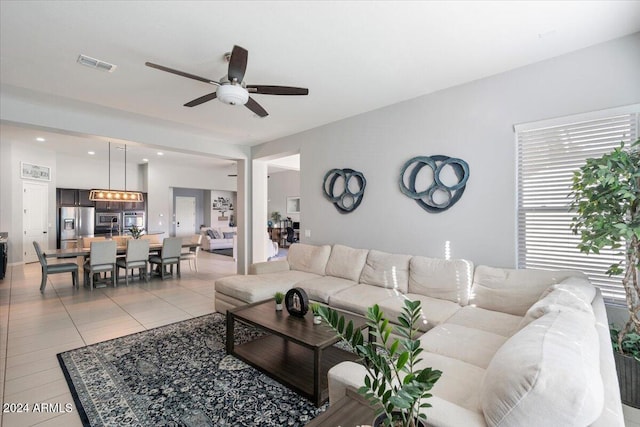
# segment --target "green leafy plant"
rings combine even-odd
[[[318,316],[319,314],[320,304],[315,302],[310,304],[310,308],[314,316]]]
[[[144,231],[144,228],[134,225],[130,227],[129,230],[133,238],[136,239],[140,238],[140,237]]]
[[[282,216],[280,212],[276,211],[275,211],[271,213],[271,219],[273,220],[274,224],[276,224],[281,220]]]
[[[369,333],[375,339],[365,342],[360,329],[355,329],[352,321],[346,323],[345,317],[329,307],[322,306],[318,308],[319,314],[330,326],[351,348],[360,358],[366,370],[364,385],[357,390],[372,403],[379,404],[377,414],[385,413],[385,425],[392,426],[414,427],[418,420],[426,420],[426,415],[420,412],[420,408],[432,407],[429,403],[422,401],[432,396],[429,392],[440,377],[443,372],[430,368],[418,369],[417,364],[422,360],[419,356],[422,351],[418,338],[419,333],[416,326],[421,317],[420,301],[405,300],[404,305],[398,319],[399,326],[392,327],[377,304],[368,308],[366,316]],[[390,339],[393,331],[400,339]]]
[[[276,304],[282,304],[283,300],[284,300],[285,294],[281,292],[276,292],[274,296]]]
[[[610,275],[616,275],[624,273],[622,281],[624,287],[629,318],[624,327],[610,330],[615,350],[623,354],[632,355],[640,361],[640,290],[638,280],[640,262],[640,139],[626,149],[623,143],[612,151],[598,158],[590,158],[573,176],[571,209],[575,211],[571,226],[573,232],[580,235],[580,242],[578,246],[581,252],[598,254],[603,248],[618,249],[625,259],[610,265],[606,273]]]

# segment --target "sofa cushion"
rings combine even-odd
[[[507,338],[503,336],[489,332],[454,324],[443,324],[435,327],[420,337],[421,347],[427,351],[449,357],[455,358],[470,364],[486,369],[497,350],[504,344]]]
[[[214,231],[211,229],[207,229],[206,232],[207,236],[211,238],[211,239],[215,239],[216,238],[215,235]]]
[[[576,276],[584,277],[583,273],[576,271],[551,271],[527,269],[507,269],[484,266],[478,266],[475,271],[470,303],[479,307],[520,316],[524,315],[530,306],[538,300],[545,289],[551,285],[556,284],[569,277]]]
[[[350,280],[356,282],[358,282],[369,251],[364,249],[356,249],[337,244],[332,246],[331,254],[327,263],[325,274],[331,276]]]
[[[344,290],[337,292],[329,297],[329,305],[334,308],[344,310],[362,315],[366,314],[368,307],[372,306],[388,299],[398,298],[401,294],[397,291],[393,289],[379,287],[361,284],[357,284]]]
[[[586,302],[579,294],[562,288],[558,288],[545,295],[538,301],[531,306],[523,318],[519,326],[519,330],[524,327],[534,320],[548,313],[556,311],[576,310],[591,314],[593,314],[593,309],[590,302]]]
[[[420,294],[435,298],[447,300],[458,303],[462,305],[467,305],[469,298],[469,292],[472,284],[473,276],[473,263],[465,260],[449,260],[430,258],[419,256],[413,256],[410,261],[408,292],[416,294]]]
[[[305,290],[310,300],[312,300],[328,304],[330,296],[343,290],[357,285],[357,282],[337,277],[329,276],[322,277],[299,282],[296,286]]]
[[[601,413],[604,401],[602,379],[599,373],[599,346],[594,315],[575,311],[549,313],[534,321],[511,337],[497,352],[487,369],[482,386],[482,408],[488,425],[493,426],[589,426]]]
[[[292,245],[291,245],[288,251],[287,260],[291,270],[297,270],[323,276],[325,272],[326,265],[330,255],[331,250],[331,246],[327,245],[319,246],[297,243]]]
[[[462,307],[462,308],[445,321],[447,324],[451,323],[485,331],[508,337],[518,330],[522,317],[500,312],[488,310],[471,306]]]
[[[418,330],[426,331],[445,321],[461,308],[458,304],[450,301],[432,298],[427,296],[409,293],[409,294],[392,295],[385,299],[378,302],[386,317],[393,323],[398,323],[397,319],[403,308],[405,299],[421,301],[422,319],[418,326]]]
[[[442,371],[442,375],[431,390],[433,395],[475,412],[480,412],[480,388],[485,370],[477,366],[467,363],[456,358],[449,357],[427,351],[423,351],[420,355],[421,361],[416,364],[416,369],[422,369],[427,367],[431,367]]]
[[[569,277],[560,282],[559,284],[551,285],[542,293],[541,298],[545,297],[548,294],[555,290],[560,290],[571,293],[576,297],[579,298],[589,304],[591,304],[596,294],[596,288],[590,282],[588,278],[584,277]]]
[[[391,254],[374,250],[369,250],[367,257],[366,262],[359,280],[360,283],[380,287],[396,289],[402,293],[407,293],[408,287],[409,263],[411,256],[407,255]]]
[[[225,277],[215,281],[215,289],[217,293],[222,293],[230,296],[236,299],[249,303],[265,300],[273,297],[276,291],[285,292],[300,282],[305,280],[320,277],[311,273],[290,270],[288,271],[269,273],[258,275],[240,275]]]

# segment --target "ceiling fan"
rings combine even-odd
[[[217,98],[223,103],[231,105],[244,105],[258,116],[266,117],[269,113],[248,94],[283,95],[308,95],[308,89],[295,87],[266,85],[247,85],[243,80],[247,65],[248,51],[240,46],[234,46],[231,53],[225,55],[229,63],[227,75],[221,78],[219,82],[209,79],[149,62],[144,65],[163,71],[217,86],[216,91],[195,99],[183,105],[187,107],[193,107]]]

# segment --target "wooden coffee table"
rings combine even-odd
[[[328,386],[327,373],[330,368],[345,360],[357,360],[357,355],[332,346],[340,340],[327,324],[314,325],[311,311],[303,318],[290,316],[287,311],[276,311],[274,299],[232,309],[227,312],[226,347],[227,354],[231,354],[244,361],[311,400],[316,406],[320,406],[328,400]],[[236,321],[257,327],[268,334],[251,341],[236,345],[234,341],[234,330]],[[366,328],[366,320],[362,317],[345,313],[346,320],[352,320],[356,328]]]

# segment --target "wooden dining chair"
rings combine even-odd
[[[125,269],[125,282],[128,287],[129,271],[130,269],[133,277],[133,270],[138,269],[140,278],[144,277],[148,283],[148,275],[149,241],[141,239],[130,239],[127,242],[126,257],[116,259],[116,284],[118,280],[118,273],[121,268]]]
[[[72,283],[74,288],[78,288],[78,267],[77,263],[64,263],[48,264],[39,244],[33,240],[33,244],[42,269],[42,277],[40,289],[40,292],[43,293],[47,282],[48,274],[66,273],[71,272],[72,276]]]
[[[188,260],[189,262],[190,270],[193,270],[192,261],[196,272],[198,272],[198,262],[197,264],[198,255],[203,236],[202,234],[198,234],[191,237],[191,243],[198,245],[196,246],[190,247],[188,252],[181,253],[180,260]]]
[[[85,286],[89,283],[90,289],[92,292],[94,285],[94,276],[96,273],[109,272],[111,273],[111,282],[114,287],[118,285],[115,280],[115,270],[117,247],[116,241],[110,240],[106,240],[102,241],[95,241],[91,242],[90,251],[90,258],[84,263],[84,282]]]
[[[166,271],[165,267],[170,265],[170,274],[173,275],[173,265],[177,265],[177,276],[180,277],[180,260],[182,244],[182,238],[178,237],[170,237],[165,239],[164,237],[162,249],[160,255],[149,256],[149,261],[152,268],[155,263],[160,270],[160,277],[164,280]]]

